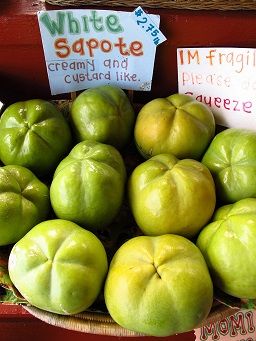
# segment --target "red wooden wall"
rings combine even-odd
[[[150,9],[144,8],[151,13],[159,14],[161,18],[160,28],[169,40],[158,46],[156,56],[152,89],[151,93],[140,92],[135,95],[143,102],[152,98],[166,96],[177,91],[176,51],[177,47],[214,46],[225,46],[256,47],[256,11],[208,11]],[[37,21],[36,12],[45,9],[49,10],[58,8],[47,4],[42,0],[11,0],[0,2],[0,95],[8,100],[38,97],[49,98],[50,94],[40,35]],[[133,10],[128,8],[124,10]]]

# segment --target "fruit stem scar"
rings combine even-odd
[[[158,277],[161,279],[161,276],[159,272],[158,273],[158,268],[157,267],[154,263],[152,264]]]

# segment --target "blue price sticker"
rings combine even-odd
[[[148,14],[144,12],[144,11],[139,5],[133,12],[134,18],[137,24],[151,39],[153,43],[157,46],[163,42],[168,39],[162,34],[162,33],[159,29],[159,27],[153,22]]]

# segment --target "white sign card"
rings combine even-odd
[[[129,89],[147,91],[151,89],[152,77],[155,57],[156,46],[164,40],[159,29],[160,19],[158,15],[147,15],[142,9],[132,12],[101,10],[83,10],[79,9],[65,10],[42,11],[38,12],[38,18],[45,58],[51,92],[53,94],[67,93],[106,84],[116,85],[124,89]]]
[[[177,49],[178,80],[178,92],[188,94],[200,101],[208,105],[213,111],[217,124],[228,127],[256,129],[256,49],[242,48],[219,48],[210,47],[206,48],[181,48]]]

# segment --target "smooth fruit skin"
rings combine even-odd
[[[244,129],[233,128],[229,128],[217,134],[209,146],[202,159],[202,163],[208,167],[212,174],[216,185],[217,195],[222,204],[227,204],[236,202],[244,198],[256,197],[256,132]]]
[[[160,235],[168,233],[172,233],[181,235],[190,238],[196,235],[200,230],[210,219],[214,211],[216,202],[215,187],[210,171],[203,164],[198,161],[190,159],[179,160],[174,156],[170,154],[161,154],[151,158],[137,166],[132,173],[128,182],[128,193],[129,201],[132,213],[138,225],[145,235]]]
[[[14,164],[20,165],[30,169],[38,176],[45,176],[54,170],[60,160],[69,150],[71,143],[71,131],[64,117],[54,104],[44,100],[37,99],[11,104],[3,113],[0,119],[0,158],[5,165]]]
[[[0,246],[16,243],[20,239],[34,226],[43,220],[46,219],[50,209],[50,200],[48,187],[42,182],[29,170],[21,166],[14,165],[0,167]]]
[[[197,246],[199,247],[205,258],[211,274],[214,285],[226,293],[239,298],[256,298],[256,269],[255,265],[256,255],[256,198],[247,198],[239,201],[233,204],[225,205],[219,208],[214,215],[213,221],[204,228],[200,233],[197,242]]]
[[[135,124],[134,134],[136,145],[139,151],[145,158],[149,158],[155,155],[165,153],[170,153],[181,159],[186,158],[191,158],[199,160],[209,144],[215,133],[215,120],[212,112],[207,106],[202,103],[197,101],[188,95],[178,94],[174,94],[166,98],[158,98],[151,101],[144,105],[138,115]]]
[[[111,85],[105,85],[94,88],[88,89],[81,93],[74,101],[71,108],[71,120],[77,140],[77,141],[90,140],[112,145],[121,150],[129,142],[132,137],[132,132],[134,127],[135,115],[133,108],[128,97],[122,89]]]
[[[140,333],[155,336],[167,336],[188,331],[194,328],[207,317],[212,305],[213,295],[213,285],[204,259],[199,249],[191,242],[183,237],[170,234],[156,237],[142,236],[131,238],[119,248],[111,262],[104,289],[105,300],[109,313],[116,322],[123,327]]]
[[[112,221],[118,213],[123,201],[126,179],[126,169],[121,155],[115,147],[97,142],[87,140],[79,143],[73,148],[68,156],[62,160],[55,172],[53,180],[50,187],[50,197],[52,206],[58,218],[70,220],[78,224],[91,230],[106,228]]]
[[[57,219],[42,222],[29,231],[29,233],[16,243],[12,249],[10,254],[8,267],[11,280],[27,301],[34,306],[47,311],[67,315],[81,312],[88,308],[97,298],[102,287],[108,268],[107,258],[105,250],[99,239],[92,233],[71,222]]]

